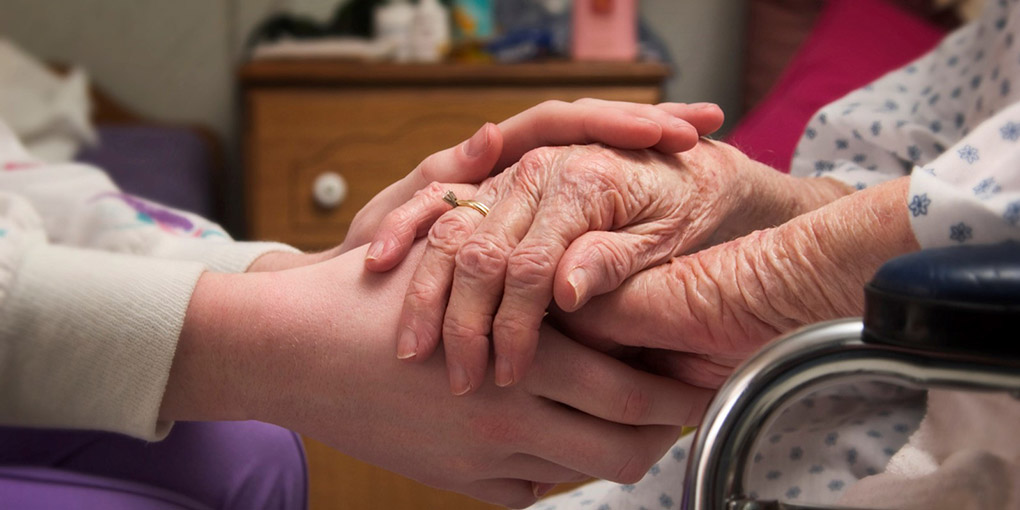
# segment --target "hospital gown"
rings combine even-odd
[[[952,33],[928,54],[823,108],[811,119],[799,143],[790,171],[794,176],[835,178],[860,190],[895,178],[911,175],[907,204],[913,231],[922,248],[1020,239],[1020,40],[1020,3],[1016,0],[988,0],[981,17]],[[836,502],[856,480],[881,472],[916,429],[925,411],[923,394],[878,384],[857,384],[822,391],[789,408],[758,445],[747,481],[751,496],[815,504]],[[602,481],[536,503],[535,510],[589,509],[607,510],[679,508],[691,436],[683,437],[636,485],[622,485]]]

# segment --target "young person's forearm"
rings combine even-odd
[[[303,391],[309,393],[316,388],[301,388],[307,382],[308,368],[329,356],[329,366],[340,367],[357,357],[362,343],[395,337],[395,324],[412,265],[417,264],[421,250],[416,248],[400,267],[386,274],[366,273],[363,268],[364,251],[362,247],[315,265],[285,271],[247,274],[203,274],[191,298],[161,409],[161,418],[167,420],[214,420],[257,419],[276,422],[285,419],[285,408]],[[330,385],[337,391],[344,391],[346,379],[355,379],[349,372],[337,372]]]
[[[273,335],[271,323],[265,323],[261,312],[262,292],[267,284],[266,275],[224,274],[206,272],[200,278],[190,301],[160,411],[160,418],[164,420],[236,420],[252,418],[252,411],[256,390],[249,380],[251,358],[257,356],[254,347]]]

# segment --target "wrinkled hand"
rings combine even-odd
[[[581,339],[600,350],[611,351],[622,346],[658,349],[655,356],[644,357],[653,370],[700,387],[717,388],[737,364],[770,339],[795,328],[818,321],[861,315],[863,307],[863,285],[886,259],[918,249],[908,219],[906,195],[909,183],[907,177],[839,199],[779,226],[767,229],[691,254],[677,257],[666,264],[638,273],[613,292],[595,298],[575,312],[552,311],[552,319],[572,337]]]
[[[470,208],[459,207],[445,213],[432,227],[425,256],[415,275],[404,303],[397,353],[400,358],[426,358],[443,338],[453,392],[461,395],[481,386],[486,367],[490,331],[494,340],[496,384],[506,387],[522,378],[534,356],[538,326],[552,298],[564,310],[576,310],[593,296],[610,291],[631,275],[681,254],[784,220],[804,205],[796,200],[776,200],[794,179],[752,162],[728,145],[705,140],[687,152],[668,156],[654,152],[626,152],[595,145],[539,149],[526,154],[519,163],[480,187],[473,199],[493,206],[487,218]],[[431,215],[450,209],[438,199],[444,186],[436,185],[393,213],[400,218],[415,216],[428,223]]]
[[[664,103],[656,106],[594,99],[581,99],[570,103],[559,101],[547,101],[518,114],[496,125],[486,124],[467,141],[429,156],[407,176],[379,193],[356,215],[343,245],[345,250],[369,242],[385,216],[432,182],[461,183],[477,183],[515,162],[528,151],[538,147],[593,143],[604,143],[612,146],[635,149],[653,148],[665,152],[681,151],[692,147],[700,136],[716,131],[723,122],[723,113],[716,105],[705,103],[694,104]],[[389,255],[393,241],[376,239],[369,254],[370,269],[374,260],[381,259],[391,261],[385,269],[397,262]]]

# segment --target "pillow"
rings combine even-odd
[[[796,145],[811,116],[823,106],[915,59],[933,48],[945,35],[943,29],[882,0],[829,0],[812,31],[768,95],[743,118],[726,140],[752,157],[784,172],[788,172]]]

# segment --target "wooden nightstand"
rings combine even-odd
[[[308,250],[331,248],[341,242],[356,212],[377,192],[408,173],[427,155],[465,140],[487,121],[498,122],[549,98],[570,101],[584,97],[650,103],[661,101],[661,89],[669,68],[658,63],[588,63],[558,62],[505,65],[421,65],[363,64],[320,61],[255,61],[244,66],[239,74],[243,86],[246,201],[249,238],[280,241]],[[462,496],[433,489],[342,455],[313,440],[305,440],[310,468],[311,510],[426,509],[474,510],[496,508]]]
[[[651,103],[660,101],[662,84],[669,68],[659,63],[586,63],[558,62],[509,65],[422,65],[366,64],[324,61],[265,61],[249,62],[240,72],[245,112],[244,126],[246,201],[249,237],[281,241],[305,249],[325,249],[340,243],[355,213],[378,191],[405,175],[429,154],[463,141],[486,122],[498,122],[549,98],[570,101],[584,97]],[[336,183],[345,183],[347,193],[338,201]],[[320,198],[315,192],[317,178]]]

